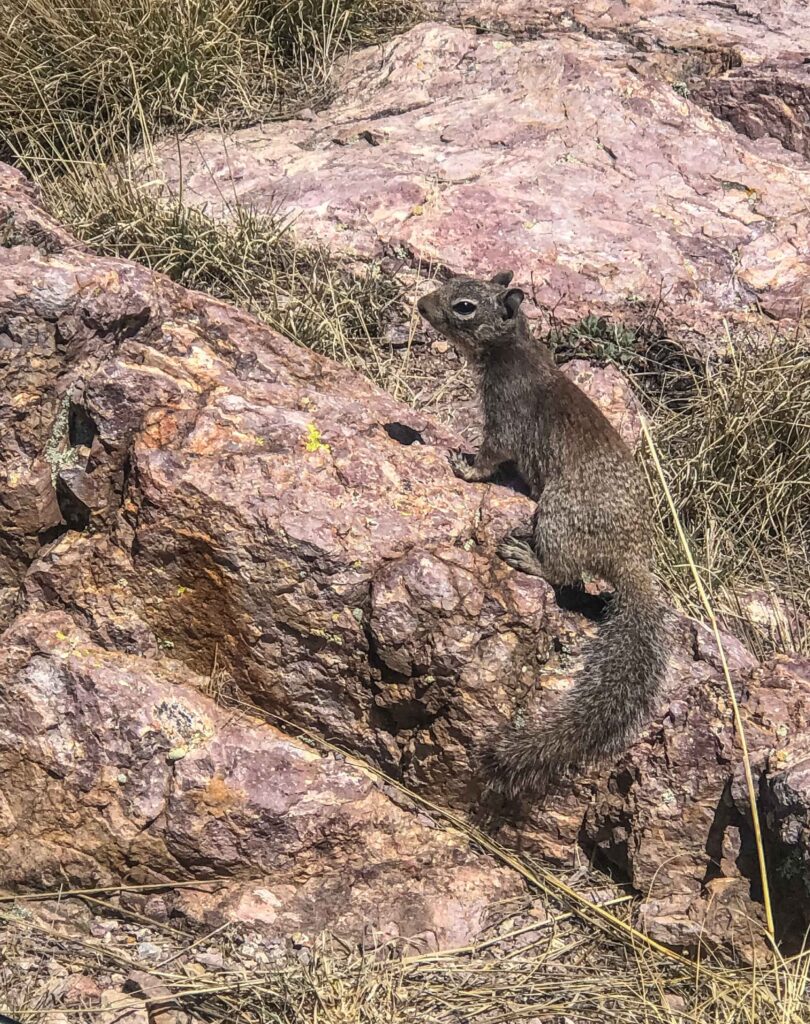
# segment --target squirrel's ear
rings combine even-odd
[[[510,284],[513,278],[513,272],[509,271],[504,271],[495,274],[491,279],[491,283],[506,287]]]
[[[499,298],[505,312],[505,319],[514,319],[517,315],[519,308],[525,297],[524,292],[517,288],[512,288],[500,294]]]

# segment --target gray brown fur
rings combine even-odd
[[[457,453],[450,456],[455,474],[470,482],[488,480],[503,461],[514,461],[538,504],[532,525],[503,539],[498,554],[515,569],[541,576],[554,585],[575,585],[588,575],[605,579],[616,589],[607,618],[586,651],[584,669],[572,689],[555,704],[542,721],[522,730],[512,726],[496,739],[488,755],[490,784],[512,799],[538,792],[569,766],[620,752],[654,708],[666,670],[666,606],[651,570],[652,558],[647,490],[629,449],[593,402],[558,369],[546,347],[533,339],[520,305],[524,294],[510,285],[512,273],[503,273],[486,282],[458,276],[417,303],[420,313],[463,352],[477,376],[485,414],[484,438],[472,465]]]

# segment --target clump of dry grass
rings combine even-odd
[[[0,906],[0,933],[7,959],[0,966],[0,1010],[30,1024],[62,1008],[65,979],[73,975],[96,979],[107,989],[106,1020],[125,1012],[157,1015],[162,1008],[186,1011],[193,1020],[245,1024],[500,1024],[510,1021],[645,1024],[805,1024],[809,1018],[806,1000],[810,953],[750,970],[730,970],[708,960],[700,965],[678,965],[640,941],[636,946],[617,940],[551,901],[543,908],[532,901],[538,915],[529,927],[511,928],[516,905],[491,906],[491,935],[470,946],[438,952],[409,949],[407,943],[372,940],[363,948],[324,935],[311,944],[267,942],[271,963],[256,965],[255,950],[263,941],[236,923],[203,936],[190,934],[131,913],[114,892],[92,899],[78,916],[75,902],[88,897],[53,893],[50,903],[30,902],[24,897]],[[150,993],[124,993],[120,980],[134,969],[151,980]],[[144,935],[144,923],[152,946],[158,947],[158,956],[140,963],[133,936]],[[71,1019],[88,1024],[99,1019],[99,1007],[91,1002],[85,1009],[70,1008]],[[203,968],[196,955],[218,952],[221,968]],[[94,937],[87,910],[108,938]],[[116,919],[122,926],[111,932],[108,925]]]
[[[725,621],[757,650],[782,648],[810,651],[807,618],[810,610],[810,344],[801,334],[771,339],[768,344],[730,343],[724,359],[707,359],[699,372],[690,371],[689,398],[676,410],[662,404],[652,411],[652,432],[663,463],[676,508],[710,594]],[[661,570],[672,590],[691,613],[699,614],[699,604],[665,499],[661,495],[657,520]],[[760,605],[772,604],[775,626],[769,630],[751,621],[746,598],[757,591]]]
[[[98,253],[136,260],[190,288],[203,290],[247,310],[294,341],[360,369],[379,381],[386,376],[389,359],[383,337],[388,320],[396,314],[401,298],[398,283],[382,274],[377,266],[351,267],[322,249],[297,243],[284,217],[258,213],[236,206],[228,219],[216,219],[148,186],[132,180],[124,164],[112,167],[90,162],[69,168],[60,177],[45,184],[46,197],[54,213]]]
[[[43,170],[93,142],[100,151],[168,126],[181,130],[216,121],[233,125],[276,115],[292,107],[322,103],[330,93],[336,56],[352,43],[370,41],[406,22],[412,8],[408,0],[85,0],[79,4],[58,0],[0,0],[0,158],[14,157],[28,167]]]
[[[708,967],[704,973],[681,974],[661,964],[645,950],[624,946],[596,945],[573,934],[550,937],[525,949],[481,949],[406,957],[402,960],[349,952],[325,941],[319,944],[308,966],[287,973],[281,980],[282,1002],[265,1004],[266,1020],[279,1024],[441,1024],[502,1024],[509,1021],[553,1022],[653,1024],[801,1024],[809,1019],[805,998],[810,958],[806,955],[762,972],[722,972]]]

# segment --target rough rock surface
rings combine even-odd
[[[606,0],[428,0],[427,9],[437,19],[460,22],[511,33],[518,37],[559,31],[568,34],[586,33],[598,39],[632,41],[643,51],[654,55],[669,50],[673,57],[704,54],[707,60],[714,53],[733,49],[737,62],[753,67],[764,62],[797,62],[806,47],[810,31],[805,0],[788,0],[775,4],[762,0],[743,0],[733,3],[717,0],[623,0],[617,3]],[[694,72],[705,71],[706,66],[694,65]]]
[[[810,36],[808,7],[794,3],[777,16],[726,4],[483,3],[439,4],[437,14],[461,24],[423,23],[383,47],[361,51],[348,60],[340,96],[329,108],[294,121],[244,129],[225,140],[215,132],[200,132],[162,149],[163,178],[177,191],[182,167],[184,198],[222,216],[234,200],[295,215],[301,235],[361,257],[394,254],[422,269],[437,265],[467,272],[511,266],[535,303],[569,319],[592,311],[620,313],[631,305],[661,306],[667,317],[710,334],[722,318],[757,325],[757,308],[776,318],[800,315],[810,279],[810,215],[802,198],[810,192],[810,166],[807,162],[808,80],[804,57]]]
[[[193,462],[204,453],[206,430],[222,436],[210,473],[217,478],[219,457],[236,470],[242,441],[264,455],[243,479],[246,494],[257,491],[258,476],[275,461],[274,429],[293,442],[287,478],[274,485],[281,502],[292,501],[288,529],[320,529],[307,511],[306,464],[317,476],[325,449],[309,429],[319,401],[330,404],[330,387],[345,391],[349,409],[361,410],[367,393],[375,394],[383,421],[401,409],[348,372],[291,346],[229,307],[189,294],[133,265],[89,258],[62,233],[62,245],[41,244],[62,231],[40,212],[18,174],[2,168],[2,213],[5,223],[41,226],[39,250],[18,233],[1,252],[2,489],[0,541],[5,602],[0,695],[0,877],[6,885],[102,884],[112,879],[233,876],[235,882],[207,900],[189,900],[183,911],[211,927],[227,919],[250,919],[270,935],[315,934],[326,925],[351,938],[371,927],[384,935],[419,936],[428,946],[465,944],[481,930],[487,904],[523,891],[522,881],[415,814],[400,810],[357,770],[315,755],[305,746],[256,721],[239,722],[190,688],[211,688],[209,654],[230,659],[229,645],[256,641],[222,613],[216,565],[189,533],[175,566],[187,583],[141,589],[135,560],[134,481],[147,467],[174,426],[185,436],[210,398],[214,401],[187,453]],[[184,595],[216,623],[214,648],[202,633],[194,641],[196,656],[177,645],[186,665],[173,660],[172,628],[163,633],[150,622],[149,604],[182,617]],[[299,381],[292,408],[273,414],[273,393]],[[259,563],[267,524],[258,503],[254,555]],[[246,436],[251,390],[262,426]],[[143,461],[135,465],[135,439],[145,440]],[[248,392],[228,383],[231,371],[241,376]],[[232,436],[228,417],[248,416]],[[290,554],[297,543],[280,537],[281,547]],[[300,469],[300,489],[286,490]],[[318,637],[317,615],[308,625]]]
[[[208,926],[250,919],[275,939],[295,934],[313,939],[328,926],[346,936],[361,937],[368,927],[390,936],[421,937],[429,947],[462,945],[481,930],[489,904],[522,891],[517,877],[468,849],[462,841],[394,805],[369,779],[334,755],[323,757],[262,722],[220,708],[201,692],[207,684],[181,664],[100,648],[63,612],[23,615],[6,634],[0,663],[2,722],[0,745],[3,802],[0,817],[0,877],[20,885],[57,887],[64,878],[108,885],[128,876],[137,881],[159,878],[234,878],[207,897],[196,892],[187,907]]]
[[[0,856],[6,885],[177,872],[202,878],[224,873],[247,887],[209,913],[268,916],[268,928],[336,926],[354,935],[365,915],[396,933],[429,932],[439,944],[473,934],[484,904],[521,886],[491,861],[393,806],[361,775],[251,719],[235,720],[210,697],[223,685],[262,713],[313,731],[366,758],[435,801],[473,813],[480,807],[475,752],[483,738],[517,712],[533,713],[576,672],[587,622],[559,608],[549,586],[508,570],[493,554],[502,532],[531,511],[530,502],[507,486],[467,486],[452,475],[444,451],[458,439],[345,369],[290,344],[245,314],[126,262],[97,258],[69,245],[57,253],[14,244],[0,251],[3,484],[0,525],[8,594],[0,698]],[[656,937],[689,947],[700,937],[746,942],[759,914],[751,896],[750,838],[727,699],[712,641],[683,620],[677,625],[669,690],[647,734],[616,764],[580,777],[519,825],[501,826],[499,837],[570,865],[581,851],[599,850],[645,895],[644,924]],[[740,646],[729,642],[731,661],[769,801],[768,838],[780,864],[790,862],[806,880],[805,791],[807,665],[779,661],[759,667]],[[12,175],[0,211],[18,203],[17,179]]]
[[[506,0],[437,0],[427,6],[437,18],[497,31],[520,39],[562,32],[573,34],[584,32],[603,41],[620,41],[632,46],[642,69],[651,69],[752,140],[772,136],[786,148],[807,157],[810,153],[810,84],[805,57],[810,46],[810,21],[806,4],[798,0],[776,3],[760,2],[726,3],[721,0],[625,0],[621,3],[605,3],[601,0],[568,0],[547,3]]]

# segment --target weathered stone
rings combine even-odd
[[[700,0],[623,0],[619,3],[606,3],[601,0],[427,0],[427,11],[441,21],[468,23],[514,35],[519,38],[559,33],[572,34],[585,33],[600,40],[632,43],[643,60],[644,55],[686,64],[691,76],[721,74],[731,66],[755,66],[767,61],[795,62],[808,47],[810,28],[806,4],[801,0],[786,0],[770,4],[758,0],[729,3]]]
[[[384,935],[420,938],[429,947],[467,943],[482,928],[489,903],[522,892],[520,879],[440,829],[427,827],[418,817],[394,805],[370,779],[335,755],[324,757],[257,720],[219,708],[200,692],[206,683],[179,663],[123,654],[98,647],[62,612],[22,615],[5,635],[1,659],[0,774],[4,803],[0,850],[0,875],[6,884],[55,887],[66,877],[85,884],[104,885],[129,876],[141,880],[231,877],[234,883],[213,886],[221,918],[248,921],[277,939],[298,931],[314,938],[325,927],[359,938],[369,926]],[[194,892],[196,906],[206,897]]]
[[[4,198],[2,214],[0,218],[0,247],[30,245],[51,253],[59,253],[64,247],[81,248],[76,239],[48,214],[44,210],[39,203],[35,187],[21,172],[5,164],[0,164],[0,185]]]
[[[579,5],[560,5],[552,18],[546,4],[491,5],[510,37],[437,23],[420,24],[384,47],[360,51],[346,63],[342,90],[332,106],[306,120],[247,128],[225,139],[215,132],[200,132],[158,150],[164,180],[185,199],[223,217],[234,201],[295,215],[296,231],[360,258],[396,253],[422,269],[434,264],[463,272],[491,272],[493,267],[511,267],[532,301],[568,320],[593,311],[617,315],[641,301],[671,320],[714,335],[723,316],[739,324],[761,325],[758,308],[775,317],[799,317],[809,282],[810,214],[797,198],[810,192],[810,165],[775,140],[802,142],[807,114],[785,112],[787,89],[752,106],[734,84],[748,79],[716,77],[700,92],[710,70],[723,75],[729,66],[726,43],[703,39],[705,3],[682,15],[674,5],[660,5],[660,44],[638,29],[639,5],[583,6],[585,31],[578,31]],[[770,108],[779,104],[786,126],[761,139]],[[486,26],[494,22],[473,4],[461,11]],[[720,120],[693,98],[685,74],[709,106],[726,119]],[[790,7],[807,36],[807,8]],[[748,124],[755,141],[725,123]],[[692,42],[670,43],[679,27]],[[804,89],[804,71],[796,71],[796,88]],[[722,48],[715,65],[710,59],[712,46]],[[759,33],[748,23],[745,38]]]
[[[761,66],[754,69],[743,68],[735,69],[720,77],[710,78],[696,86],[691,95],[718,116],[729,122],[738,131],[752,139],[777,138],[786,149],[792,150],[806,158],[810,158],[810,70],[805,63],[796,61],[795,66]]]
[[[207,926],[246,918],[272,937],[331,928],[357,938],[369,923],[384,933],[420,937],[426,945],[462,944],[477,932],[488,901],[521,891],[520,880],[396,802],[336,755],[322,757],[255,718],[238,718],[213,701],[224,681],[247,709],[316,733],[368,759],[434,801],[471,814],[480,809],[477,749],[510,716],[536,713],[574,676],[591,622],[560,608],[546,583],[507,570],[494,553],[502,533],[532,513],[531,502],[506,486],[464,484],[452,475],[445,452],[461,440],[345,369],[292,345],[241,312],[125,262],[96,258],[76,248],[52,254],[17,245],[1,252],[0,310],[14,329],[4,367],[3,394],[40,395],[4,421],[6,451],[24,451],[34,467],[56,450],[57,467],[42,477],[41,502],[29,501],[26,474],[11,480],[0,506],[0,536],[14,538],[15,613],[4,636],[0,672],[0,871],[6,885],[103,884],[121,878],[228,878],[211,892],[178,896],[177,907]],[[756,876],[730,712],[715,645],[702,628],[678,620],[668,689],[648,730],[617,763],[582,773],[519,824],[501,825],[498,837],[568,865],[582,846],[599,849],[645,897],[644,925],[670,942],[746,940],[758,908],[745,889]],[[808,666],[795,660],[759,666],[740,645],[728,644],[757,774],[773,807],[766,839],[780,857],[807,872],[801,815],[789,802],[802,788]],[[30,512],[26,520],[8,513],[13,500]],[[54,502],[65,522],[53,531]]]

